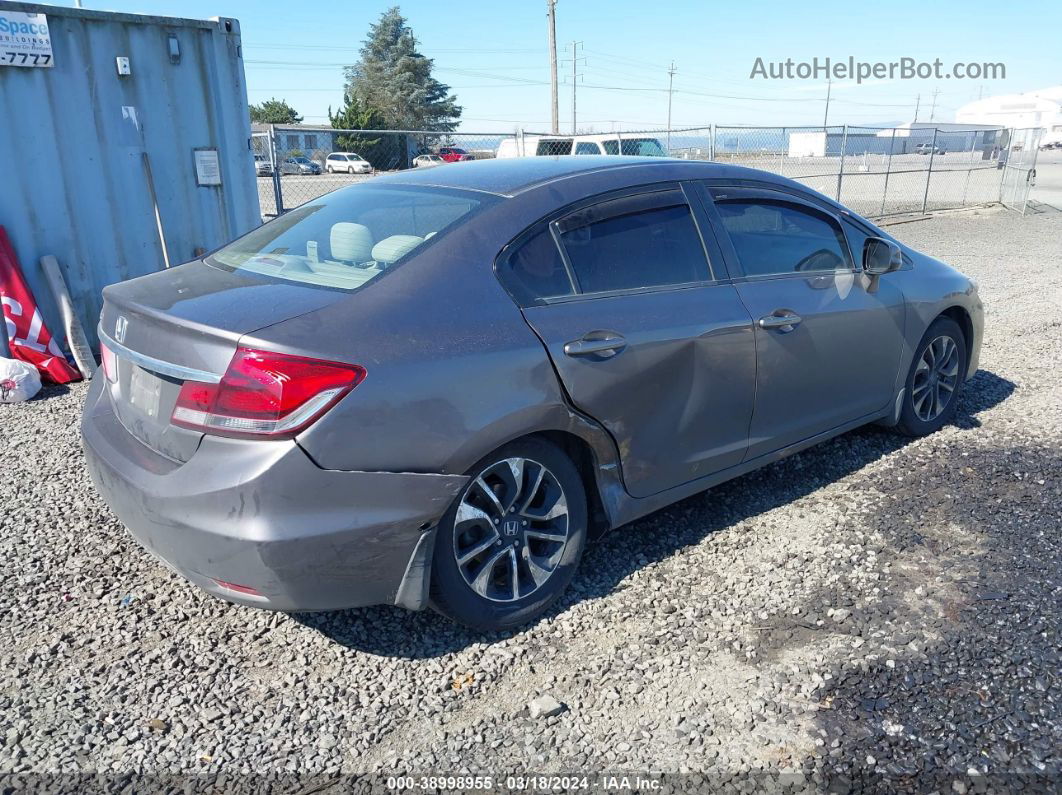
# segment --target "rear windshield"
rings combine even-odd
[[[368,283],[427,244],[431,239],[477,211],[489,197],[433,188],[352,186],[303,205],[260,227],[211,255],[206,262],[230,270],[255,273],[282,280],[353,291]]]
[[[620,154],[628,156],[667,156],[665,152],[657,139],[653,138],[632,138],[634,139],[608,140],[601,142],[607,154],[615,155]]]

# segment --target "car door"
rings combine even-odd
[[[904,304],[902,292],[886,277],[867,277],[850,249],[839,217],[826,204],[788,192],[723,185],[708,186],[709,213],[733,275],[736,290],[754,320],[757,352],[757,389],[747,457],[751,459],[878,413],[892,404],[903,340]]]
[[[544,220],[506,249],[499,261],[499,275],[522,307],[526,320],[542,340],[575,407],[600,422],[617,441],[625,485],[633,496],[644,497],[740,463],[744,456],[754,396],[755,358],[751,318],[729,283],[714,241],[703,242],[698,227],[706,224],[701,207],[692,207],[681,185],[671,184],[596,199]]]

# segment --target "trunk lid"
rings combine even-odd
[[[261,277],[223,270],[198,261],[105,288],[99,331],[101,342],[114,352],[117,365],[115,379],[107,387],[117,417],[131,434],[157,453],[179,462],[187,461],[198,446],[202,433],[169,424],[176,399],[185,380],[219,380],[243,335],[326,306],[344,298],[344,293],[291,282],[271,282]]]

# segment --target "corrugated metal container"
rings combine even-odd
[[[0,222],[10,235],[23,269],[52,332],[62,335],[58,312],[38,263],[42,254],[57,256],[84,327],[94,344],[103,286],[166,267],[162,239],[171,265],[193,259],[197,249],[211,250],[260,224],[261,217],[253,163],[239,23],[234,19],[195,20],[124,14],[13,2],[0,3],[0,16],[10,12],[46,14],[54,65],[35,68],[0,64],[0,148],[5,162],[0,189]],[[197,150],[216,150],[220,186],[209,172],[210,151],[197,170]],[[120,74],[119,58],[128,58],[128,74]]]

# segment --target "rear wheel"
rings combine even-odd
[[[963,385],[967,358],[965,337],[957,322],[947,317],[940,317],[931,324],[917,350],[906,383],[898,431],[911,436],[922,436],[934,432],[950,421],[954,416]]]
[[[587,508],[581,478],[569,458],[555,446],[537,438],[511,443],[474,466],[470,481],[439,524],[433,559],[431,604],[442,615],[479,630],[497,630],[521,625],[541,615],[567,588],[581,559],[586,540]]]

